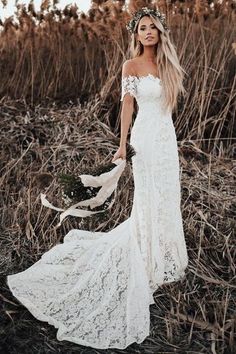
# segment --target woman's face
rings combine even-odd
[[[143,45],[148,46],[152,46],[159,42],[159,31],[157,27],[154,24],[152,20],[149,16],[145,16],[141,18],[138,25],[137,34],[137,40],[139,40],[142,44]]]

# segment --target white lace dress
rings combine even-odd
[[[160,79],[150,74],[142,77],[128,76],[122,78],[122,100],[126,93],[133,95],[137,101],[139,110],[131,132],[130,144],[136,149],[136,155],[132,157],[134,184],[134,198],[130,217],[108,232],[93,232],[74,229],[65,235],[63,243],[55,245],[34,264],[24,271],[7,277],[8,285],[15,297],[38,319],[46,322],[58,328],[57,337],[59,341],[65,340],[86,346],[97,348],[125,348],[134,342],[141,343],[149,335],[150,323],[150,304],[154,304],[153,293],[161,284],[181,279],[185,275],[188,259],[183,229],[180,205],[180,187],[179,164],[176,136],[170,112],[163,110],[164,96]]]

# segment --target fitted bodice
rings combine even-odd
[[[122,77],[122,90],[121,97],[120,101],[122,101],[126,93],[128,93],[136,99],[139,109],[139,111],[143,109],[147,109],[151,110],[152,106],[155,111],[158,109],[163,109],[164,97],[164,93],[162,85],[162,81],[157,77],[151,74],[147,74],[149,75],[139,77],[131,75],[125,76]]]
[[[135,98],[138,104],[139,109],[143,107],[144,109],[148,103],[150,109],[150,106],[151,105],[158,107],[162,106],[164,97],[163,93],[162,81],[157,77],[151,74],[143,76],[136,76],[130,75],[122,77],[122,90],[121,97],[120,101],[122,101],[126,93],[128,93]]]

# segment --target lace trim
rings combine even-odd
[[[122,77],[122,90],[120,102],[121,100],[122,102],[124,97],[127,93],[136,98],[137,96],[137,82],[136,84],[137,77],[129,75],[130,76]]]
[[[152,74],[146,74],[148,75],[137,76],[133,75],[129,75],[122,77],[122,84],[121,82],[122,90],[121,97],[120,101],[123,101],[123,99],[126,93],[127,93],[134,97],[135,98],[137,98],[137,81],[139,82],[144,79],[148,78],[154,80],[152,81],[156,81],[157,80],[160,84],[161,86],[162,81],[159,77],[155,76]]]

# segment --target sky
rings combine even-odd
[[[64,8],[66,5],[71,4],[76,4],[79,8],[80,11],[87,12],[90,7],[91,3],[91,0],[73,0],[69,1],[63,0],[59,0],[59,2],[56,6],[58,7],[56,8]],[[15,7],[15,0],[7,0],[7,6],[3,8],[2,2],[0,2],[0,17],[4,22],[4,19],[10,16],[14,15]],[[42,1],[40,0],[34,0],[35,10],[38,11],[40,7],[40,5]],[[26,1],[28,0],[22,1],[18,0],[18,4],[27,4],[31,1]]]

